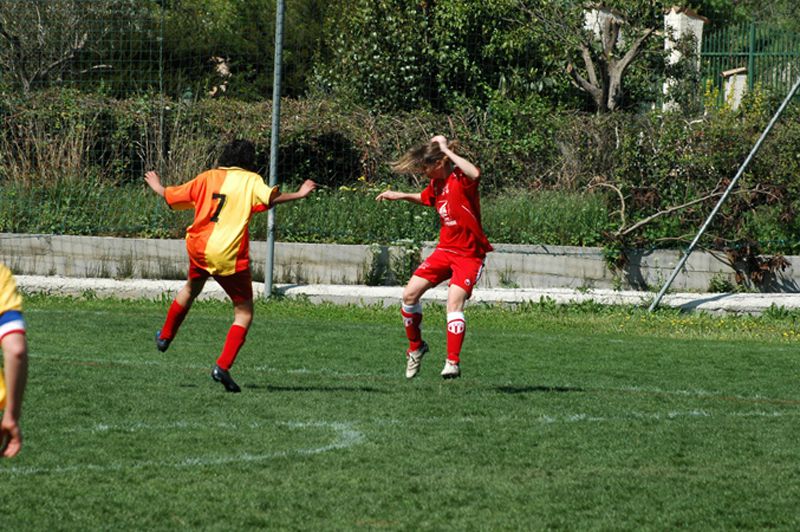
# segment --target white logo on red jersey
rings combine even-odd
[[[438,209],[438,213],[442,218],[447,219],[448,217],[447,201],[443,201],[439,207]]]
[[[452,226],[457,225],[456,221],[450,217],[448,207],[447,201],[443,201],[438,209],[438,213],[442,219],[444,224],[448,226]]]
[[[404,323],[404,327],[407,328],[413,325],[413,318],[409,317],[404,317],[403,321]]]

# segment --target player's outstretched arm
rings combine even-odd
[[[376,197],[376,201],[389,201],[404,200],[413,203],[422,205],[421,198],[421,193],[406,193],[392,190],[388,190],[381,193]]]
[[[165,187],[161,184],[161,180],[159,175],[154,171],[148,171],[145,175],[145,181],[155,193],[164,198]]]
[[[279,193],[276,197],[272,199],[272,204],[286,203],[287,202],[301,199],[306,197],[317,188],[317,184],[312,180],[305,180],[296,192],[290,193]]]
[[[447,138],[441,135],[437,135],[431,139],[431,143],[436,143],[439,145],[440,149],[450,160],[453,164],[462,170],[465,176],[472,180],[477,180],[480,176],[480,170],[472,163],[466,159],[458,155],[448,148],[448,143]]]

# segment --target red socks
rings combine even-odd
[[[412,351],[419,349],[422,344],[421,332],[422,312],[422,305],[418,303],[414,305],[402,305],[401,310],[406,334],[409,341],[409,350]]]
[[[448,312],[447,317],[447,358],[454,363],[459,363],[466,329],[465,317],[463,312]],[[415,305],[402,305],[401,312],[407,337],[409,341],[409,351],[418,350],[422,344],[421,332],[422,312],[422,307],[419,302]]]
[[[454,363],[459,363],[461,350],[463,344],[466,327],[465,320],[463,312],[449,312],[447,315],[447,359]]]
[[[233,324],[230,328],[221,354],[217,360],[217,365],[226,371],[230,369],[234,362],[241,348],[245,341],[248,329],[238,325]],[[178,304],[177,301],[173,301],[168,311],[166,319],[159,336],[162,339],[173,339],[187,314],[189,309]]]
[[[227,371],[231,368],[241,348],[245,341],[248,329],[238,325],[233,324],[229,330],[222,352],[216,362],[219,367]]]
[[[161,339],[166,339],[170,340],[174,338],[181,324],[188,313],[188,308],[183,307],[174,300],[173,301],[168,311],[166,319],[159,335]]]

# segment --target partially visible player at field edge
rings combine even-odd
[[[225,146],[216,168],[203,172],[190,181],[178,186],[163,187],[158,173],[151,171],[146,173],[144,181],[174,209],[195,209],[194,221],[186,230],[186,246],[189,258],[188,280],[170,305],[164,325],[155,335],[156,348],[162,352],[167,350],[194,301],[200,294],[209,276],[213,276],[232,300],[234,308],[234,321],[229,330],[221,353],[212,369],[211,377],[223,385],[228,392],[241,392],[240,388],[231,377],[229,372],[244,342],[253,317],[252,277],[249,262],[249,221],[253,213],[267,210],[277,204],[305,198],[317,187],[313,181],[307,179],[295,193],[281,193],[277,187],[269,187],[255,171],[255,147],[250,141],[236,140]]]
[[[486,254],[493,249],[482,228],[478,187],[481,171],[473,164],[453,151],[458,146],[440,135],[421,145],[411,149],[391,165],[397,173],[424,173],[431,181],[421,193],[407,193],[389,190],[378,195],[376,200],[403,200],[435,208],[440,217],[440,237],[436,249],[416,270],[403,291],[401,312],[409,345],[406,354],[406,377],[410,379],[417,375],[423,357],[429,348],[421,336],[422,308],[420,299],[425,292],[445,280],[450,279],[447,304],[447,357],[441,375],[445,380],[460,377],[460,357],[466,330],[464,307],[481,275]]]
[[[0,423],[0,456],[12,457],[18,454],[22,446],[22,432],[20,426],[20,421],[24,391],[26,386],[28,369],[28,358],[25,322],[22,315],[22,300],[17,290],[15,281],[11,272],[4,264],[0,263],[0,346],[3,352],[4,368],[0,372],[0,409],[2,416]]]

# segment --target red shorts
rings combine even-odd
[[[480,278],[484,265],[484,259],[475,257],[466,257],[442,250],[437,248],[415,271],[414,275],[422,278],[436,285],[447,279],[451,279],[449,285],[455,285],[464,289],[467,293],[467,297],[471,296],[472,290]]]
[[[213,277],[235,304],[244,303],[253,300],[252,281],[251,271],[246,269],[227,276],[213,275]],[[202,268],[190,263],[188,276],[189,280],[206,279],[212,275]]]

